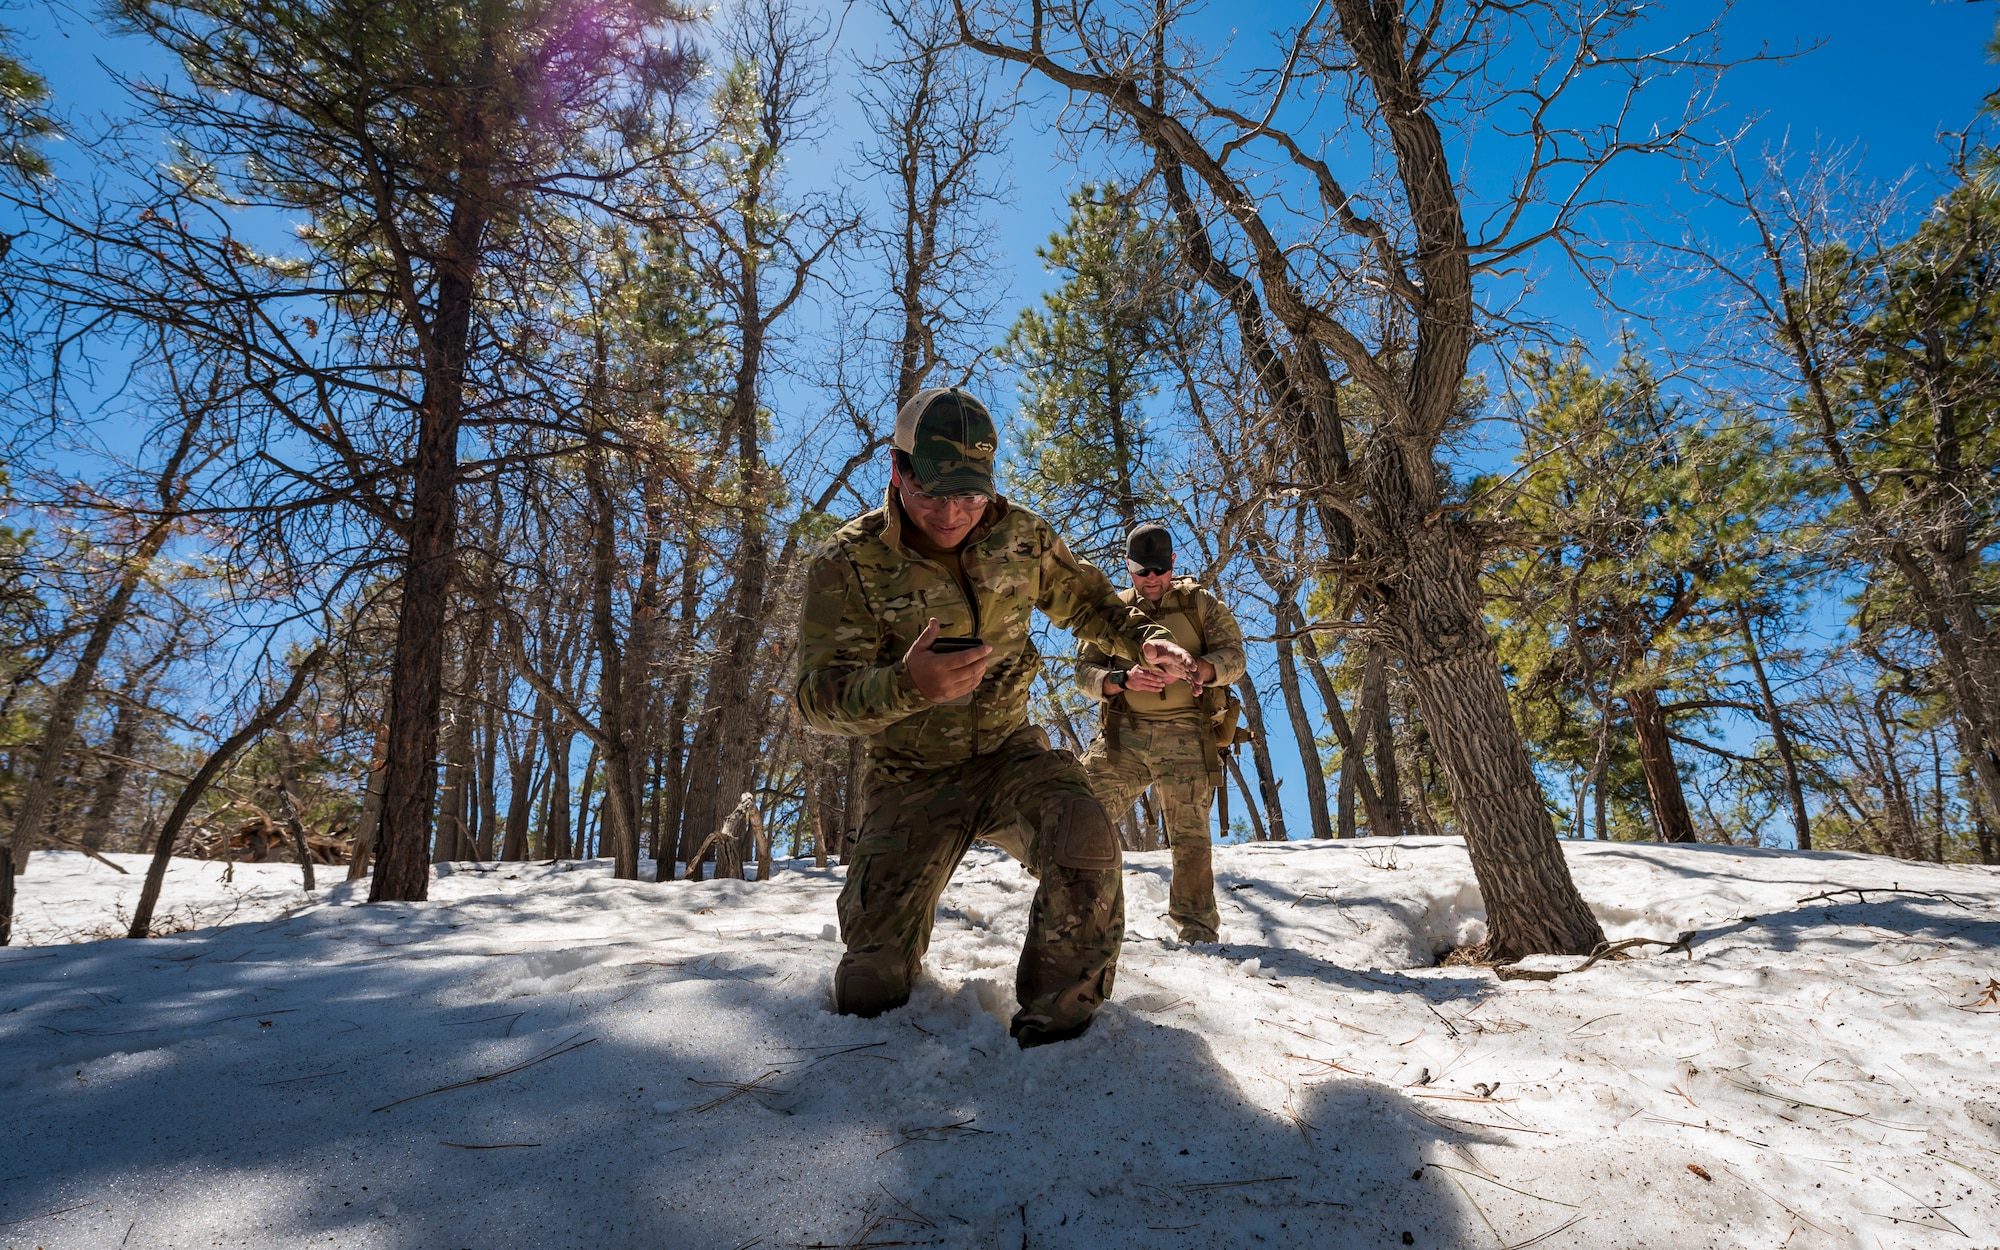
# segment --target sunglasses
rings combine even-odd
[[[1158,576],[1170,573],[1173,567],[1171,563],[1158,567],[1128,561],[1128,571],[1133,577],[1144,576]]]

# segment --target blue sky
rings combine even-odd
[[[1986,54],[2000,5],[1894,0],[1746,0],[1723,18],[1726,47],[1739,57],[1762,49],[1790,57],[1742,67],[1721,88],[1718,127],[1752,126],[1752,146],[1788,138],[1795,147],[1856,145],[1868,174],[1888,180],[1916,170],[1920,186],[1947,158],[1938,136],[1973,123],[1983,97],[2000,84],[2000,70]],[[1031,79],[1033,99],[1012,132],[1003,172],[1014,188],[1010,205],[995,214],[993,248],[1010,269],[1010,287],[996,321],[996,332],[1048,285],[1033,251],[1063,219],[1065,195],[1106,172],[1086,155],[1082,164],[1047,130],[1061,98]],[[151,49],[105,35],[89,6],[30,4],[3,15],[19,36],[16,50],[51,83],[60,110],[85,117],[115,115],[124,107],[113,74],[156,73],[169,69]],[[1538,286],[1535,310],[1590,344],[1613,342],[1618,324],[1592,304],[1582,286],[1548,267]],[[1247,57],[1264,45],[1267,30],[1298,20],[1298,4],[1236,4],[1210,8],[1202,17],[1207,37]],[[829,140],[798,159],[795,174],[803,184],[830,183],[847,167],[859,116],[850,101],[830,101]],[[1626,166],[1615,186],[1642,219],[1678,211],[1677,170],[1662,164]],[[1286,813],[1294,831],[1309,828],[1296,750],[1287,738],[1272,744],[1286,774]],[[1715,13],[1713,3],[1654,5],[1654,28],[1662,32],[1702,25]],[[843,52],[864,55],[879,29],[879,18],[856,6],[841,21]],[[1266,716],[1277,734],[1286,735],[1273,679],[1259,674],[1270,701]],[[1606,221],[1606,233],[1620,233],[1629,223]],[[1011,396],[998,395],[998,408],[1011,407]]]

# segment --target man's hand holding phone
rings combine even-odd
[[[982,681],[992,648],[978,639],[939,638],[939,622],[932,618],[904,656],[905,663],[920,693],[933,703],[949,703],[971,693]]]

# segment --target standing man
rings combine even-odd
[[[1227,686],[1243,676],[1246,662],[1240,630],[1228,608],[1190,578],[1175,578],[1171,534],[1158,524],[1143,524],[1127,535],[1127,566],[1133,585],[1119,596],[1121,602],[1140,608],[1170,630],[1181,647],[1197,657],[1193,682],[1161,666],[1121,664],[1096,645],[1086,644],[1076,668],[1076,687],[1103,704],[1100,735],[1082,761],[1096,793],[1113,812],[1124,813],[1147,786],[1153,786],[1164,808],[1172,855],[1169,913],[1183,942],[1219,941],[1219,917],[1213,882],[1210,816],[1212,792],[1224,782],[1219,735],[1234,732],[1234,720],[1226,716]]]
[[[1074,755],[1051,749],[1045,732],[1027,722],[1030,687],[1041,660],[1031,641],[1031,612],[1036,609],[1098,649],[1185,678],[1194,659],[1142,611],[1124,603],[1099,569],[1075,557],[1044,520],[996,495],[992,475],[998,435],[986,407],[961,390],[928,388],[897,413],[891,483],[884,506],[843,526],[817,555],[808,573],[797,657],[795,699],[807,723],[821,732],[868,737],[868,777],[861,826],[838,907],[845,950],[834,977],[837,1011],[869,1017],[905,1004],[930,938],[936,905],[953,871],[976,838],[1003,847],[1039,878],[1015,985],[1019,1004],[1009,1030],[1024,1048],[1081,1034],[1111,989],[1123,929],[1122,856],[1114,830]]]

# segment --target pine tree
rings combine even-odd
[[[1163,324],[1172,314],[1176,293],[1168,281],[1174,245],[1168,228],[1144,215],[1129,193],[1109,184],[1087,187],[1070,197],[1070,220],[1037,254],[1063,281],[1042,299],[1042,308],[1023,310],[1009,334],[1001,354],[1021,370],[1019,427],[1010,443],[1018,449],[1012,483],[1028,504],[1044,514],[1088,556],[1103,557],[1121,554],[1123,539],[1157,497],[1146,485],[1145,460],[1148,440],[1143,405],[1157,391]]]
[[[1782,504],[1790,479],[1769,467],[1777,461],[1767,435],[1732,414],[1701,415],[1664,394],[1650,368],[1628,354],[1607,374],[1595,373],[1574,350],[1560,358],[1537,353],[1524,360],[1532,406],[1524,415],[1519,467],[1503,510],[1515,551],[1491,573],[1502,660],[1513,675],[1517,715],[1544,758],[1584,777],[1582,788],[1644,798],[1663,841],[1697,840],[1674,745],[1694,741],[1675,727],[1677,718],[1709,712],[1725,697],[1720,678],[1743,641],[1739,620],[1763,565],[1775,558],[1758,539],[1759,527]]]

